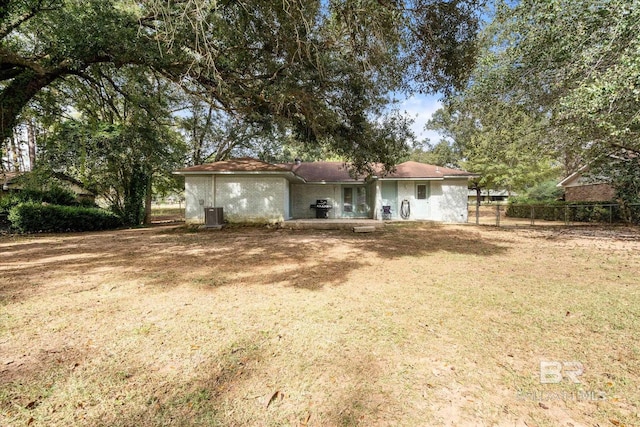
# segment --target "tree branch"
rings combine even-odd
[[[18,67],[9,65],[10,66],[5,67],[5,64],[1,64],[3,65],[0,65],[0,81],[5,81],[10,80],[16,77],[21,73],[23,72],[23,68]]]
[[[102,92],[99,88],[104,88],[104,84],[100,81],[85,73],[81,72],[77,73],[73,73],[87,82],[94,87],[94,91],[98,96],[121,121],[122,117],[119,110],[113,101],[113,97],[109,96],[103,96]],[[111,83],[115,90],[121,93],[112,81]],[[105,77],[101,75],[102,79]]]
[[[4,39],[7,36],[13,31],[21,25],[36,16],[39,12],[50,11],[54,10],[57,8],[52,6],[55,0],[50,2],[50,6],[46,7],[42,6],[43,1],[39,0],[36,5],[21,15],[16,19],[12,22],[4,24],[0,27],[0,40]],[[1,17],[1,19],[3,22],[6,15]],[[3,6],[4,8],[8,8],[8,6]],[[9,14],[6,11],[5,14]]]
[[[46,72],[45,68],[36,62],[31,61],[25,58],[5,49],[0,46],[0,63],[4,67],[8,66],[7,65],[16,67],[27,68],[31,70],[40,75],[44,75]]]

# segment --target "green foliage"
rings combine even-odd
[[[588,142],[591,157],[615,145],[634,150],[639,150],[640,118],[636,113],[638,98],[637,77],[640,73],[640,64],[637,53],[640,48],[640,9],[636,1],[620,0],[561,0],[557,1],[531,0],[503,10],[496,31],[497,42],[511,40],[515,42],[499,52],[504,81],[502,94],[511,96],[515,102],[525,102],[533,108],[544,108],[552,117],[552,126],[571,136],[569,143],[579,150]]]
[[[79,201],[71,191],[59,185],[53,185],[47,189],[43,189],[32,187],[28,187],[22,190],[18,190],[12,191],[8,194],[0,198],[0,214],[4,215],[8,215],[9,211],[15,206],[21,203],[45,203],[66,206],[78,206],[88,202]]]
[[[521,192],[556,175],[551,155],[543,150],[537,139],[538,118],[519,107],[504,103],[486,103],[471,90],[449,99],[447,105],[435,113],[427,127],[442,133],[452,140],[448,148],[441,143],[434,148],[442,149],[449,157],[448,161],[480,176],[473,184],[481,188],[504,189],[515,192]]]
[[[516,218],[532,218],[550,221],[575,222],[620,222],[625,220],[620,206],[609,204],[599,204],[591,202],[578,203],[574,202],[555,202],[551,203],[530,203],[526,204],[516,203],[510,203],[506,212],[506,216]],[[636,214],[640,214],[640,206],[635,206],[634,210]]]
[[[37,202],[41,202],[58,205],[67,206],[75,206],[79,204],[78,200],[73,192],[60,186],[53,186],[46,190],[33,189],[27,188],[17,193],[18,198],[23,201]]]
[[[481,174],[478,185],[508,189],[521,192],[553,176],[555,169],[562,165],[566,176],[585,164],[603,163],[613,186],[618,189],[619,201],[629,204],[637,199],[638,190],[634,184],[640,177],[635,169],[614,160],[619,157],[628,158],[640,155],[640,115],[636,114],[640,93],[638,88],[640,36],[640,8],[635,1],[619,0],[528,0],[520,2],[498,1],[496,5],[494,19],[483,29],[479,61],[471,74],[471,85],[448,99],[447,109],[435,115],[430,125],[434,129],[442,130],[460,146],[465,168]]]
[[[92,231],[117,228],[122,225],[121,219],[113,213],[97,208],[63,206],[34,203],[21,203],[10,209],[8,218],[14,228],[22,233],[45,232]]]
[[[155,160],[162,155],[161,146],[157,145],[159,149],[156,153],[152,153],[154,140],[146,134],[133,127],[100,123],[94,125],[77,121],[69,121],[57,126],[47,140],[42,152],[42,162],[47,164],[50,168],[74,176],[95,193],[100,195],[110,202],[111,208],[115,213],[122,217],[127,225],[139,225],[144,217],[143,204],[149,179],[151,179],[151,168],[155,166]]]
[[[460,151],[460,144],[452,143],[444,139],[435,144],[426,143],[426,147],[416,148],[409,154],[409,159],[414,161],[446,167],[455,168],[460,168],[460,164],[462,159],[462,154]]]
[[[26,0],[13,3],[0,17],[0,84],[0,136],[2,140],[9,135],[23,109],[39,93],[64,77],[80,75],[92,65],[104,63],[121,64],[146,62],[160,66],[162,59],[156,43],[141,34],[138,16],[120,7],[123,2],[114,0]]]
[[[70,98],[82,116],[55,124],[42,145],[40,152],[40,163],[51,170],[69,175],[82,182],[84,186],[107,200],[112,210],[122,217],[127,225],[139,225],[144,218],[143,204],[152,180],[156,178],[160,184],[160,188],[166,191],[176,182],[170,172],[183,164],[186,148],[183,140],[175,130],[169,113],[176,101],[170,96],[167,84],[151,79],[140,70],[124,69],[119,71],[119,80],[117,84],[98,70],[95,75],[95,86],[71,85]]]
[[[472,74],[472,83],[464,92],[465,97],[474,97],[476,105],[497,106],[507,111],[515,109],[526,112],[534,121],[528,127],[542,151],[553,156],[556,164],[564,166],[566,176],[584,165],[602,164],[613,186],[619,189],[618,198],[626,204],[636,200],[637,192],[633,185],[640,177],[637,173],[629,174],[630,168],[616,161],[617,157],[627,158],[640,156],[640,118],[638,114],[640,62],[638,54],[640,47],[640,8],[637,1],[619,0],[529,0],[518,2],[498,2],[494,19],[483,31],[484,46],[477,66]],[[494,116],[494,123],[501,122],[500,117]]]
[[[549,202],[558,200],[563,194],[563,189],[557,186],[557,179],[542,182],[526,190],[523,196],[529,202]]]
[[[640,163],[637,153],[622,149],[620,149],[607,156],[602,156],[592,162],[586,175],[591,176],[601,182],[607,182],[615,188],[617,202],[621,204],[623,215],[628,222],[637,222],[637,213],[631,206],[631,205],[640,203]]]
[[[413,139],[414,135],[410,128],[412,121],[396,112],[385,115],[379,116],[372,126],[364,125],[365,120],[363,116],[360,121],[348,128],[338,127],[329,139],[329,144],[333,148],[332,152],[344,158],[351,160],[350,164],[356,174],[363,175],[374,174],[378,172],[372,167],[372,163],[380,163],[389,169],[400,162],[406,155],[409,147],[408,142]],[[334,139],[344,138],[348,145],[335,144]],[[349,137],[354,133],[358,134],[353,138]],[[359,153],[355,156],[351,153]]]
[[[8,216],[10,209],[17,205],[23,201],[18,198],[16,193],[10,193],[8,194],[3,194],[0,198],[0,217],[4,217]]]
[[[392,119],[382,124],[376,121],[391,99],[389,93],[414,90],[437,91],[462,86],[475,58],[479,0],[415,0],[395,2],[301,0],[294,2],[267,2],[260,0],[224,2],[204,0],[182,1],[151,0],[142,2],[130,0],[28,0],[12,3],[0,15],[0,139],[9,136],[26,106],[37,103],[41,109],[68,112],[66,96],[82,87],[99,93],[100,120],[113,124],[124,119],[114,111],[107,112],[118,120],[107,120],[103,114],[112,108],[113,92],[122,89],[122,74],[128,70],[157,88],[140,93],[178,92],[178,86],[213,107],[193,122],[192,129],[201,129],[195,137],[194,163],[206,158],[202,142],[215,141],[215,135],[206,135],[206,125],[212,117],[246,125],[266,135],[274,131],[311,144],[329,144],[336,153],[352,159],[358,168],[371,161],[393,162],[404,153],[404,145],[396,142],[404,124]],[[128,108],[146,109],[149,105],[125,90]],[[170,116],[151,115],[160,121]],[[82,102],[74,93],[74,105]],[[370,141],[380,136],[382,143]]]
[[[150,176],[142,170],[140,166],[136,164],[131,171],[130,177],[124,194],[122,210],[119,210],[117,205],[114,206],[115,212],[119,217],[121,217],[126,225],[137,225],[141,224],[144,218],[144,208],[143,204]]]

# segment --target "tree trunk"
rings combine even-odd
[[[28,146],[29,166],[29,170],[32,171],[35,169],[36,163],[36,125],[35,121],[32,117],[27,123],[27,136]]]
[[[151,218],[152,196],[152,179],[153,175],[152,174],[148,177],[147,181],[145,195],[145,208],[144,225],[151,225]]]
[[[10,82],[0,93],[0,140],[5,140],[11,137],[14,129],[18,122],[18,117],[25,107],[39,91],[51,83],[59,77],[59,73],[52,73],[39,75],[32,71],[25,71]]]
[[[480,201],[481,197],[481,189],[478,185],[475,189],[476,191],[476,224],[479,224]]]
[[[23,171],[23,168],[21,166],[21,160],[20,144],[14,133],[10,138],[10,153],[11,153],[10,157],[11,167],[10,165],[12,171],[17,172]]]

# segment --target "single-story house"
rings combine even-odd
[[[354,178],[350,173],[347,164],[340,162],[297,162],[282,164],[273,164],[250,158],[242,158],[188,167],[174,172],[185,177],[185,218],[188,223],[205,223],[204,207],[223,207],[225,220],[232,222],[278,222],[291,219],[318,218],[357,218],[427,220],[450,222],[467,222],[467,196],[468,178],[478,176],[468,172],[410,161],[397,165],[394,172],[365,179]]]
[[[593,178],[583,176],[588,170],[587,166],[581,168],[561,181],[557,186],[563,188],[565,193],[564,197],[565,201],[572,202],[609,202],[614,200],[615,196],[615,189],[609,184]]]
[[[87,200],[94,201],[96,196],[90,191],[83,187],[82,182],[63,174],[57,173],[52,175],[59,185],[74,193],[78,200]],[[0,183],[2,184],[0,193],[0,197],[13,191],[19,191],[23,190],[23,185],[22,178],[28,178],[29,172],[2,172],[0,175]]]

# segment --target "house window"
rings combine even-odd
[[[344,188],[343,199],[343,212],[348,213],[354,212],[353,211],[353,188],[351,187],[346,187]]]
[[[423,200],[427,199],[428,195],[427,188],[427,184],[417,184],[416,187],[416,198],[419,200]]]

